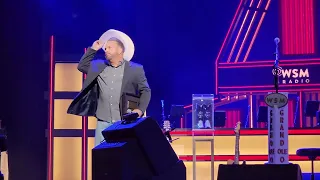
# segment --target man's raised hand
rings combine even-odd
[[[103,43],[101,41],[97,40],[95,41],[94,42],[91,47],[93,49],[97,51],[101,49],[103,45]]]

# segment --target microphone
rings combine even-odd
[[[276,37],[274,40],[275,44],[278,44],[280,42],[280,38]]]

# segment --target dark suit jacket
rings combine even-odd
[[[99,95],[99,89],[97,79],[98,75],[107,67],[106,60],[94,59],[96,51],[90,48],[88,48],[87,52],[83,55],[78,65],[78,70],[86,74],[87,74],[86,78],[83,84],[83,87],[81,91],[75,98],[70,105],[67,111],[68,114],[72,114],[82,116],[95,116]],[[125,61],[125,64],[121,90],[121,95],[127,93],[139,96],[140,98],[138,105],[138,107],[143,113],[147,109],[151,96],[151,90],[149,87],[145,73],[142,65],[132,62]],[[122,96],[121,96],[120,103],[120,108],[121,118],[124,113],[123,111]]]

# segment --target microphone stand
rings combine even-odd
[[[161,113],[162,117],[162,121],[165,121],[166,117],[164,111],[164,100],[161,100],[162,114]]]
[[[178,138],[172,139],[170,132],[174,130],[176,128],[171,127],[171,123],[170,120],[166,120],[166,117],[164,111],[164,100],[161,100],[162,114],[162,118],[163,126],[164,134],[167,139],[169,143],[171,143],[176,140],[180,138]]]
[[[274,86],[277,94],[279,90],[279,76],[280,76],[282,72],[281,71],[281,67],[279,65],[279,54],[278,45],[280,41],[280,39],[279,38],[275,38],[276,50],[274,54],[275,54],[275,62],[273,68],[274,82]]]
[[[171,138],[170,132],[171,126],[170,121],[166,120],[166,117],[164,111],[164,100],[161,100],[162,114],[162,119],[164,134],[166,138],[167,138],[169,142],[172,141],[172,136]]]

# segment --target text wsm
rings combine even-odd
[[[282,69],[282,84],[299,84],[310,83],[310,79],[309,72],[308,68],[304,69]]]

